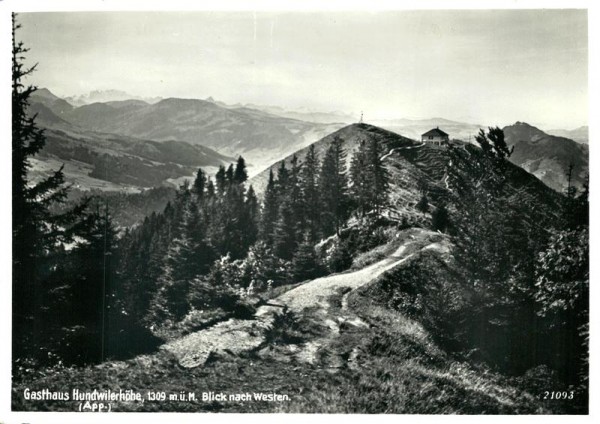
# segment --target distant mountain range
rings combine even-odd
[[[32,160],[34,179],[47,175],[57,169],[63,164],[67,180],[81,190],[97,189],[111,191],[138,191],[144,188],[159,186],[164,184],[179,185],[182,179],[191,177],[201,167],[214,171],[219,165],[231,163],[235,158],[226,156],[206,147],[176,140],[164,142],[160,142],[111,133],[97,132],[65,120],[78,110],[46,90],[39,90],[30,97],[29,115],[36,115],[36,123],[45,130],[47,142],[41,153]],[[119,106],[126,108],[129,103],[138,101],[122,101]],[[116,107],[105,104],[96,104],[112,110]]]
[[[337,123],[350,124],[358,121],[358,118],[352,115],[340,111],[324,112],[313,110],[306,108],[301,108],[298,110],[293,110],[287,109],[277,106],[270,106],[251,104],[247,104],[243,106],[245,107],[260,110],[267,113],[287,118],[299,120],[316,123],[321,123],[325,124],[330,123]]]
[[[568,184],[566,173],[570,163],[574,166],[572,183],[577,187],[581,188],[589,171],[589,147],[585,144],[581,144],[567,138],[550,135],[535,127],[523,122],[519,122],[503,128],[507,144],[514,146],[514,151],[510,159],[514,163],[536,176],[547,185],[557,191],[564,192]]]
[[[212,97],[207,97],[206,101],[228,109],[235,109],[246,108],[258,110],[282,117],[316,123],[350,123],[355,122],[359,119],[354,115],[339,111],[324,112],[310,108],[302,107],[293,109],[272,105],[265,105],[250,103],[240,103],[230,104],[217,100]],[[95,90],[86,94],[64,97],[64,100],[75,107],[99,103],[119,102],[126,100],[137,100],[149,104],[153,104],[165,99],[161,97],[144,97],[133,95],[123,91],[110,89],[111,90]],[[41,89],[49,93],[48,89]]]
[[[158,141],[182,141],[211,148],[224,155],[231,156],[242,155],[253,169],[259,170],[273,162],[339,128],[345,124],[320,124],[282,117],[258,110],[244,107],[234,108],[220,106],[213,102],[203,100],[171,98],[152,104],[136,99],[118,100],[68,107],[46,89],[35,99],[46,106],[60,118],[71,124],[91,131],[116,134],[143,139]]]
[[[546,131],[548,134],[565,138],[571,139],[579,143],[588,144],[589,142],[589,130],[588,126],[582,126],[572,130],[556,129]]]
[[[151,98],[135,96],[120,90],[114,90],[95,90],[83,95],[65,97],[66,101],[75,106],[81,106],[98,102],[106,102],[128,100],[132,99],[143,101],[147,103],[155,103],[161,100],[161,97],[151,97]]]

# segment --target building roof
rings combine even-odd
[[[422,135],[423,136],[432,136],[447,137],[450,135],[439,129],[439,127],[430,130]]]

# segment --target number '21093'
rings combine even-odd
[[[569,400],[574,398],[574,391],[545,391],[544,394],[543,399],[546,400],[554,400],[569,399]]]

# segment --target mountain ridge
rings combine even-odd
[[[514,124],[503,128],[507,144],[515,148],[510,158],[511,162],[518,165],[538,178],[550,187],[559,192],[564,192],[568,184],[568,178],[566,174],[570,164],[573,164],[572,184],[580,190],[585,183],[589,170],[589,149],[587,145],[578,143],[570,139],[548,134],[540,129],[527,123],[518,121]]]
[[[47,141],[44,148],[32,163],[34,176],[38,179],[64,164],[64,171],[67,181],[71,182],[80,190],[98,189],[112,191],[138,191],[145,188],[164,185],[178,186],[184,178],[191,179],[199,167],[215,171],[218,166],[234,162],[234,158],[223,155],[205,146],[191,144],[178,140],[160,142],[121,135],[94,131],[72,124],[53,112],[50,107],[38,102],[31,102],[28,112],[31,116],[35,115],[37,124],[44,129]],[[111,106],[99,103],[91,106],[93,110],[118,110]],[[54,101],[50,96],[39,97],[52,105]]]
[[[63,119],[75,126],[102,133],[110,133],[162,142],[174,140],[203,145],[218,151],[227,156],[243,155],[252,169],[259,170],[276,160],[342,126],[342,124],[331,124],[313,123],[287,117],[277,116],[265,111],[243,107],[222,107],[216,101],[170,97],[150,104],[142,99],[123,99],[106,102],[95,102],[76,107],[72,106],[58,109],[56,104],[60,99],[45,88],[43,94],[36,100],[48,107]]]
[[[334,132],[310,144],[315,146],[315,150],[318,157],[322,158],[328,145],[334,138],[339,137],[343,140],[343,147],[348,155],[346,164],[349,169],[351,157],[354,152],[358,147],[361,140],[366,140],[373,137],[384,144],[387,154],[393,147],[404,147],[415,146],[420,144],[416,141],[382,128],[369,124],[362,123],[360,124],[351,124],[341,128]],[[263,193],[268,181],[269,170],[271,170],[275,173],[277,167],[284,161],[288,167],[294,154],[300,162],[302,162],[310,146],[308,145],[274,163],[255,176],[250,181],[259,196]]]
[[[548,130],[545,132],[551,135],[558,136],[571,139],[579,143],[585,144],[589,144],[589,128],[586,124],[585,126],[581,126],[574,129],[569,130],[561,129],[554,129]]]

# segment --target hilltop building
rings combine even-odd
[[[449,140],[449,135],[437,127],[428,131],[421,136],[421,140],[423,143],[427,143],[436,145],[440,146],[443,144],[447,144]]]

